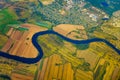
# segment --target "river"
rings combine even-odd
[[[32,40],[33,45],[35,46],[39,53],[37,57],[33,58],[29,58],[21,57],[13,55],[7,54],[9,53],[1,52],[0,50],[0,56],[10,59],[11,59],[25,63],[30,64],[36,63],[37,62],[42,58],[44,53],[40,45],[39,45],[37,40],[39,36],[41,36],[47,34],[53,34],[58,36],[62,38],[62,39],[74,44],[89,44],[93,42],[102,42],[109,46],[110,47],[120,55],[120,50],[116,48],[113,44],[108,41],[104,39],[99,38],[95,38],[84,40],[73,40],[66,37],[52,30],[46,30],[48,31],[44,31],[36,33],[33,35]]]

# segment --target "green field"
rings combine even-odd
[[[2,9],[4,10],[0,11],[0,33],[5,34],[9,29],[10,28],[6,25],[11,24],[16,24],[17,23],[16,19],[17,21],[17,17],[15,13],[11,10],[7,9]]]
[[[46,21],[41,21],[43,22],[36,22],[35,24],[39,26],[46,27],[44,28],[52,29],[52,24],[51,23]]]

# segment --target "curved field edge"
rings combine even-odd
[[[32,42],[34,46],[35,46],[39,53],[37,56],[38,57],[33,58],[29,58],[21,57],[13,55],[7,54],[9,53],[1,52],[0,50],[0,56],[11,59],[25,63],[30,64],[36,63],[37,62],[42,58],[44,53],[40,45],[38,44],[37,39],[38,37],[46,34],[54,34],[69,42],[76,44],[89,44],[93,42],[102,42],[107,44],[105,45],[108,45],[110,47],[119,54],[120,54],[120,50],[116,48],[113,44],[108,41],[104,39],[98,38],[89,39],[85,40],[73,40],[66,37],[52,30],[45,30],[47,31],[42,31],[34,34],[32,38]]]

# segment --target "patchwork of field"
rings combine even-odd
[[[42,48],[44,55],[43,57],[39,62],[32,65],[22,64],[23,63],[15,64],[10,67],[10,66],[7,62],[4,64],[0,64],[3,65],[0,70],[4,71],[4,74],[8,74],[11,75],[11,79],[14,80],[62,80],[110,80],[108,79],[114,80],[118,80],[120,77],[119,72],[120,74],[120,66],[119,62],[120,56],[112,49],[104,43],[98,42],[94,42],[87,45],[84,45],[74,44],[66,41],[56,35],[52,34],[45,34],[47,35],[39,36],[37,40],[39,44]],[[20,26],[26,30],[22,31],[20,30],[13,28],[15,27],[11,27],[7,34],[8,38],[7,42],[5,44],[2,48],[1,51],[2,51],[15,55],[29,58],[37,56],[38,52],[34,46],[33,45],[31,41],[32,36],[37,32],[48,30],[46,28],[42,28],[39,26],[34,25],[30,24],[24,24]],[[83,39],[87,39],[87,37],[80,37],[78,38],[70,37],[70,35],[74,36],[76,34],[72,34],[72,32],[77,32],[77,36],[78,35],[80,36],[83,34],[78,32],[82,31],[85,32],[83,28],[79,26],[75,28],[74,27],[76,26],[72,25],[66,25],[67,26],[72,26],[70,27],[74,29],[69,29],[63,28],[65,25],[64,23],[64,26],[58,25],[56,29],[54,26],[54,30],[62,35],[72,39],[79,39],[79,40]],[[98,35],[100,33],[95,32],[96,34],[94,35]],[[87,36],[86,34],[83,36]]]
[[[38,80],[73,80],[73,77],[74,73],[72,68],[71,63],[64,63],[64,65],[61,57],[62,56],[60,56],[56,54],[55,54],[51,56],[42,60],[40,64],[40,67],[38,71],[39,71]]]
[[[59,37],[55,36],[57,35],[50,34],[48,35],[40,36],[38,39],[38,43],[40,44],[42,48],[44,53],[44,57],[46,57],[50,56],[54,54],[58,54],[62,56],[62,59],[63,57],[65,61],[69,62],[75,67],[79,66],[79,65],[84,63],[84,60],[82,60],[78,58],[76,58],[75,54],[74,56],[76,49],[73,44],[70,43],[63,40]]]
[[[2,48],[1,51],[6,52],[13,55],[24,57],[29,58],[33,58],[37,56],[38,54],[38,52],[34,46],[33,47],[32,41],[33,40],[31,40],[33,35],[38,32],[41,31],[47,30],[46,29],[39,26],[34,25],[30,24],[24,24],[22,25],[21,26],[21,27],[26,28],[29,30],[27,31],[21,31],[17,30],[12,27],[10,29],[7,34],[8,37],[9,35],[9,38],[6,43]]]
[[[60,61],[56,62],[57,65],[53,65],[55,66],[59,66],[60,68],[61,64],[63,66],[68,63],[72,64],[71,65],[71,69],[73,70],[74,75],[72,80],[107,80],[111,79],[114,80],[118,80],[120,76],[119,74],[120,72],[120,68],[119,60],[120,58],[116,52],[104,43],[98,42],[94,42],[89,44],[89,47],[88,47],[84,49],[81,47],[86,47],[82,45],[76,45],[69,42],[65,41],[59,37],[55,35],[51,34],[47,34],[42,36],[41,35],[38,39],[38,42],[41,46],[43,50],[44,54],[44,55],[43,59],[42,64],[39,65],[43,68],[40,68],[39,74],[39,79],[41,79],[41,75],[40,73],[42,73],[42,79],[45,80],[50,79],[50,80],[54,79],[54,73],[51,73],[51,66],[49,68],[48,64],[50,64],[49,62],[51,61],[51,65],[52,65],[52,62],[57,61],[57,60],[53,58],[52,61],[50,58],[56,55],[60,57],[61,57]],[[65,36],[66,36],[65,34],[69,33],[72,30],[68,29],[67,28],[64,32],[65,29],[63,28],[62,28],[63,30],[60,31],[61,27],[54,29],[55,31]],[[43,78],[43,73],[42,69],[45,68],[44,75],[48,74],[52,76],[52,78],[47,77],[46,79],[45,75]],[[47,65],[48,67],[44,67],[43,64]],[[63,78],[59,80],[67,80],[62,77]],[[64,73],[64,69],[60,72]],[[55,76],[55,80],[60,78],[57,77],[57,79]],[[58,57],[55,58],[59,59]],[[59,70],[58,67],[57,70]],[[77,48],[80,47],[82,48]],[[49,60],[48,62],[46,61]],[[114,58],[113,56],[114,54]],[[56,70],[55,68],[54,70]]]
[[[38,42],[41,46],[43,50],[44,54],[44,56],[42,62],[40,64],[41,67],[40,68],[39,75],[40,79],[38,80],[41,80],[41,76],[43,80],[48,80],[48,77],[43,76],[43,71],[45,76],[47,74],[49,76],[51,75],[52,79],[50,78],[49,80],[50,80],[54,79],[54,73],[51,72],[51,69],[57,70],[54,68],[51,68],[53,63],[54,63],[54,66],[60,67],[61,65],[63,66],[68,63],[72,64],[71,65],[71,69],[72,69],[74,73],[73,77],[75,77],[71,80],[98,80],[102,79],[103,80],[110,80],[108,79],[112,78],[112,80],[118,80],[119,76],[120,69],[119,67],[120,65],[118,61],[119,61],[119,56],[117,57],[118,54],[113,50],[105,44],[104,43],[96,42],[90,44],[88,49],[83,50],[79,50],[79,48],[76,52],[76,47],[72,44],[63,40],[55,35],[52,34],[41,36],[38,38]],[[115,56],[116,57],[110,57],[113,53]],[[55,56],[56,54],[56,58],[52,58],[51,60],[51,57]],[[59,80],[68,80],[63,78]],[[60,72],[64,73],[64,69]],[[57,78],[55,77],[55,80],[59,78],[57,76]],[[44,67],[44,65],[46,66],[48,67]],[[56,60],[59,59],[58,61]],[[56,69],[59,70],[58,68]],[[45,71],[42,70],[44,69]],[[55,60],[55,64],[54,62]]]
[[[11,78],[13,80],[34,80],[35,73],[37,69],[37,66],[33,64],[34,65],[32,65],[18,64],[14,69],[13,71],[12,69]]]
[[[36,33],[41,31],[52,30],[64,36],[73,40],[84,40],[94,38],[101,38],[106,40],[113,44],[116,48],[120,50],[120,9],[116,7],[119,6],[119,0],[95,0],[56,0],[0,0],[0,51],[4,52],[7,54],[28,58],[35,58],[39,54],[37,50],[32,43],[32,36]],[[0,56],[0,80],[120,80],[120,55],[111,48],[102,42],[93,42],[89,44],[74,44],[70,42],[64,40],[60,37],[56,35],[52,34],[48,34],[39,36],[37,40],[39,45],[41,46],[44,54],[42,58],[37,63],[31,64],[24,63],[11,59],[6,58]],[[98,8],[99,5],[95,6],[93,3],[99,3],[102,8]],[[111,13],[109,15],[109,8],[110,10]],[[116,8],[118,11],[114,10]]]

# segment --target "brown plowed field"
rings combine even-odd
[[[38,54],[38,53],[37,49],[33,46],[32,41],[32,36],[36,33],[38,32],[47,30],[47,29],[42,27],[31,24],[23,24],[20,26],[28,28],[30,30],[22,32],[17,30],[10,29],[10,32],[9,30],[8,34],[10,37],[6,44],[4,46],[1,51],[6,52],[8,52],[10,54],[19,56],[29,58],[33,58],[37,56]]]

